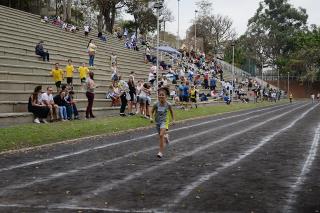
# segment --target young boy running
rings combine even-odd
[[[167,88],[161,87],[163,88],[158,89],[158,102],[154,104],[153,108],[152,109],[152,114],[154,119],[156,123],[156,127],[160,138],[160,145],[159,152],[157,155],[158,159],[163,157],[164,148],[166,142],[167,145],[169,142],[169,137],[167,133],[169,126],[169,116],[168,111],[170,111],[171,119],[172,117],[172,122],[174,122],[174,116],[171,104],[167,102],[167,98],[170,94],[169,89]]]
[[[50,73],[53,78],[54,79],[57,90],[57,92],[59,92],[63,78],[63,73],[62,69],[59,68],[59,63],[55,63],[55,68],[51,70],[51,73]]]
[[[67,84],[73,88],[73,80],[74,66],[72,64],[72,60],[70,59],[69,58],[68,63],[65,68],[65,74],[67,78]]]

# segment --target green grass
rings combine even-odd
[[[140,127],[154,126],[146,119],[136,116],[131,117],[112,117],[90,120],[81,120],[69,122],[60,122],[40,125],[32,124],[26,124],[10,127],[0,128],[0,133],[1,137],[0,142],[0,152],[46,144],[93,135],[105,134],[109,134]],[[178,109],[174,111],[177,121],[193,118],[206,116],[210,116],[221,113],[261,107],[272,105],[274,105],[274,103],[263,102],[265,103],[253,104],[254,103],[246,104],[236,103],[229,105],[220,105],[195,108],[187,111],[179,110]]]

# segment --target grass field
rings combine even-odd
[[[110,134],[140,127],[145,127],[154,125],[144,118],[137,116],[133,116],[131,117],[111,117],[89,120],[79,120],[67,122],[59,122],[37,125],[39,124],[25,124],[11,127],[1,128],[0,133],[1,137],[0,142],[0,152],[17,149],[53,143],[70,139],[74,139],[82,137],[103,134]],[[176,121],[179,121],[198,117],[209,116],[221,113],[261,107],[272,105],[275,103],[264,102],[256,104],[250,103],[249,104],[235,103],[231,105],[220,105],[195,108],[186,111],[180,110],[175,110]],[[284,103],[284,101],[278,103]]]

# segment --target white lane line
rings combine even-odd
[[[94,197],[103,192],[109,191],[118,186],[143,175],[144,173],[148,173],[158,169],[163,166],[171,164],[179,161],[185,158],[193,155],[197,153],[205,150],[216,144],[217,144],[234,137],[242,134],[263,125],[269,122],[277,119],[284,116],[305,106],[305,105],[298,107],[276,116],[262,122],[260,122],[250,127],[224,137],[218,140],[214,141],[202,146],[197,148],[192,151],[188,152],[185,153],[172,158],[172,159],[165,161],[155,166],[149,167],[150,168],[140,170],[129,175],[122,179],[112,181],[111,183],[103,185],[101,185],[96,189],[87,193],[87,195],[82,196],[75,198],[71,200],[71,204],[76,205],[80,203],[81,203],[82,199],[90,199]]]
[[[0,168],[0,172],[12,170],[29,166],[36,165],[56,160],[74,156],[93,151],[107,148],[109,147],[123,144],[138,140],[138,141],[155,136],[158,134],[154,133],[152,134],[151,134],[135,138],[116,142],[94,147],[83,149],[75,152],[71,152],[67,154],[60,155],[50,158],[32,161],[3,168]],[[247,115],[258,112],[264,111],[270,109],[277,108],[279,107],[285,108],[288,106],[284,107],[283,106],[283,105],[280,106],[270,107],[258,110],[248,112],[240,115],[236,115],[223,118],[216,119],[199,123],[179,128],[170,130],[170,132],[173,132],[185,129],[203,125],[220,121],[233,118],[239,117]]]
[[[117,157],[112,159],[100,162],[87,165],[82,167],[78,167],[74,169],[63,172],[55,173],[43,178],[36,178],[35,180],[25,183],[7,186],[8,187],[3,187],[0,192],[0,196],[6,194],[9,190],[25,188],[35,184],[51,181],[65,176],[70,175],[89,169],[100,166],[104,166],[105,165],[113,162],[119,160],[130,157],[135,156],[141,153],[150,151],[158,149],[158,146],[151,146],[153,147],[145,148],[145,149],[122,156]],[[253,116],[234,122],[223,125],[202,131],[194,134],[190,136],[181,137],[181,138],[174,140],[173,140],[169,143],[174,144],[196,137],[200,136],[209,132],[216,131],[223,128],[235,125],[236,124],[241,123],[248,120],[263,116],[270,113],[274,113],[281,110],[288,108],[286,107],[278,109],[277,109],[270,111],[266,112],[266,113]],[[302,107],[304,106],[303,104]]]
[[[315,130],[315,132],[312,144],[309,151],[308,156],[306,160],[303,165],[302,169],[296,181],[290,188],[291,188],[288,194],[287,204],[284,207],[283,213],[284,212],[291,212],[293,211],[292,206],[295,202],[296,196],[296,192],[300,189],[307,177],[306,178],[307,175],[310,171],[312,167],[313,162],[317,154],[318,150],[319,143],[320,137],[320,122]]]
[[[21,208],[41,209],[56,210],[75,210],[82,211],[80,210],[95,211],[111,212],[138,213],[151,213],[154,211],[150,210],[129,210],[110,208],[106,208],[90,207],[72,206],[73,205],[65,206],[60,206],[50,205],[46,206],[42,205],[33,205],[15,204],[0,204],[0,208],[16,208],[14,209]]]
[[[273,138],[277,135],[289,129],[295,125],[298,121],[302,119],[311,111],[315,108],[319,104],[317,104],[303,113],[297,118],[290,123],[289,125],[263,138],[261,142],[256,146],[239,155],[239,156],[231,161],[224,163],[221,167],[217,168],[214,172],[207,174],[199,176],[198,180],[195,181],[189,184],[176,196],[171,204],[164,205],[167,207],[170,206],[173,206],[179,203],[186,197],[196,188],[213,177],[217,175],[222,171],[238,163],[256,151],[263,146]]]

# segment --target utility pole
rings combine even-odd
[[[195,36],[194,47],[194,51],[196,51],[197,45],[197,40],[196,27],[196,17],[198,10],[195,10],[195,19],[194,23],[195,27],[195,34],[194,38]]]

